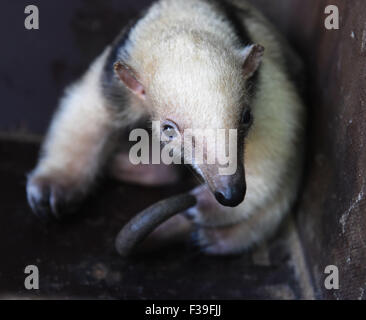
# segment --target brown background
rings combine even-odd
[[[307,66],[308,91],[305,97],[309,110],[307,166],[303,190],[298,206],[297,223],[308,265],[317,297],[329,299],[366,299],[366,209],[365,205],[366,153],[364,146],[366,142],[366,88],[366,7],[363,0],[257,0],[255,1],[288,38],[304,59]],[[151,1],[95,1],[31,1],[40,8],[40,31],[28,31],[24,29],[24,8],[27,1],[3,1],[0,28],[2,42],[0,68],[0,131],[39,133],[44,132],[64,86],[80,75],[90,62],[117,33],[121,26],[142,7]],[[340,30],[329,31],[324,28],[324,7],[329,4],[338,5],[340,12]],[[324,290],[324,268],[328,265],[337,265],[340,272],[340,290]]]
[[[320,294],[325,298],[333,298],[366,299],[366,209],[365,205],[366,179],[366,122],[366,9],[365,2],[361,0],[341,1],[334,0],[308,1],[287,0],[276,1],[276,5],[269,5],[269,1],[257,0],[256,2],[272,19],[288,37],[304,58],[308,71],[309,140],[308,145],[308,165],[303,195],[300,200],[298,216],[298,225],[316,290]],[[324,7],[330,4],[337,5],[340,13],[340,30],[327,31],[324,27]],[[324,277],[324,270],[327,265],[337,265],[340,273],[340,290],[325,290],[323,285]]]

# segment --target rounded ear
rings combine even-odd
[[[119,61],[114,64],[114,69],[119,78],[129,90],[130,90],[135,94],[142,99],[145,99],[145,95],[146,96],[144,87],[138,79],[136,72],[129,66],[123,62]]]
[[[243,66],[243,71],[245,79],[251,78],[260,65],[264,54],[264,47],[258,44],[253,44],[253,45],[246,46],[242,52],[242,55],[244,59]]]

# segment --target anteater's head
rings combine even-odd
[[[261,45],[249,45],[240,50],[203,42],[198,38],[193,41],[177,40],[154,50],[139,58],[128,61],[120,61],[115,64],[116,73],[122,81],[142,102],[142,106],[148,110],[153,120],[160,121],[159,133],[164,133],[168,138],[170,147],[174,146],[177,155],[188,162],[192,161],[192,166],[203,178],[215,196],[218,202],[225,206],[237,206],[244,200],[246,189],[244,156],[245,140],[253,121],[249,88],[248,83],[259,67],[264,49]],[[229,129],[235,129],[235,134],[229,139]],[[203,161],[195,155],[203,153]],[[226,167],[223,156],[227,156]],[[216,129],[226,129],[224,135],[222,131]]]

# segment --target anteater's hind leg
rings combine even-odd
[[[253,212],[246,212],[245,201],[237,207],[233,208],[224,207],[217,202],[206,186],[200,186],[193,191],[198,201],[196,206],[188,210],[185,214],[193,221],[196,226],[194,237],[197,245],[201,247],[202,251],[208,254],[223,255],[240,253],[256,244],[260,243],[271,235],[281,221],[284,213],[288,208],[288,200],[281,194],[261,206],[257,207]]]

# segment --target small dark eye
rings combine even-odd
[[[169,124],[165,124],[164,126],[163,124],[162,130],[165,136],[171,140],[172,140],[177,137],[177,132],[174,126]]]
[[[252,120],[252,114],[250,110],[247,110],[243,113],[242,118],[242,122],[244,125],[248,125],[251,124]]]

